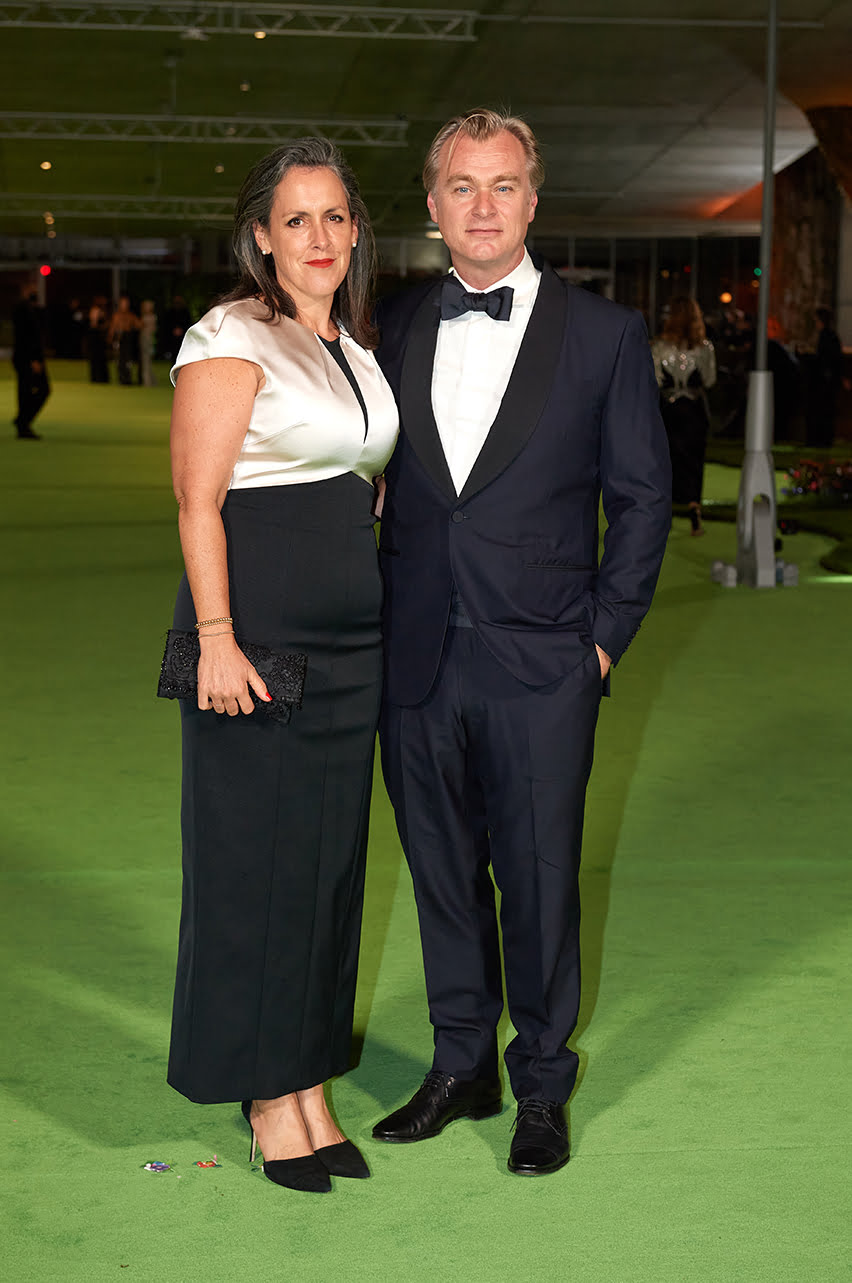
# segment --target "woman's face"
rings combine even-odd
[[[292,168],[276,188],[268,229],[255,225],[255,238],[262,252],[272,252],[279,284],[291,295],[299,311],[304,304],[331,297],[345,277],[358,230],[350,215],[345,191],[339,178],[329,168]]]

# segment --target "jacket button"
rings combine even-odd
[[[466,519],[464,513],[459,510],[454,510],[451,516],[452,521],[457,524],[462,522]]]

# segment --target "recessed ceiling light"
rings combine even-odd
[[[255,39],[262,40],[266,38],[267,33],[263,30],[257,30],[253,33]]]
[[[215,173],[219,174],[224,173],[225,166],[221,164],[217,164],[215,167]]]
[[[239,88],[241,92],[247,92],[251,89],[251,85],[249,81],[245,80],[240,83]]]
[[[51,226],[56,222],[52,214],[49,211],[44,213],[44,221],[46,225]]]
[[[52,169],[52,163],[49,161],[42,161],[40,164],[40,168],[45,171]]]
[[[57,234],[55,230],[51,229],[47,231],[47,237],[52,239],[56,238]]]

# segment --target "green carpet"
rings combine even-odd
[[[603,708],[589,807],[584,869],[585,1000],[578,1038],[583,1077],[572,1107],[573,1160],[559,1175],[530,1182],[504,1170],[513,1111],[481,1123],[460,1122],[421,1146],[385,1147],[370,1141],[371,1122],[405,1099],[429,1065],[430,1047],[411,890],[380,783],[374,805],[358,1013],[360,1065],[334,1087],[334,1107],[374,1168],[371,1182],[337,1182],[331,1199],[280,1191],[248,1165],[248,1132],[234,1107],[193,1107],[164,1084],[179,889],[177,710],[152,696],[180,565],[167,458],[168,388],[88,387],[77,369],[55,366],[56,390],[39,424],[41,443],[0,438],[3,679],[2,829],[0,1126],[3,1274],[16,1282],[103,1283],[112,1279],[362,1281],[477,1283],[572,1278],[588,1283],[841,1283],[850,1277],[849,791],[850,787],[849,644],[852,633],[852,581],[819,570],[828,539],[803,533],[786,542],[785,556],[800,563],[801,587],[760,593],[712,585],[709,562],[734,555],[734,528],[712,522],[701,540],[676,521],[655,607],[613,681],[613,698]],[[708,498],[736,493],[736,474],[710,468]],[[0,422],[12,418],[12,384],[0,381]],[[151,1159],[174,1165],[163,1175],[142,1170]],[[219,1168],[194,1166],[217,1155]]]

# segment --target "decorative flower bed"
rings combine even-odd
[[[822,461],[803,459],[796,466],[789,469],[785,475],[787,484],[781,492],[789,500],[811,500],[825,506],[840,506],[852,502],[852,461],[826,460]]]

